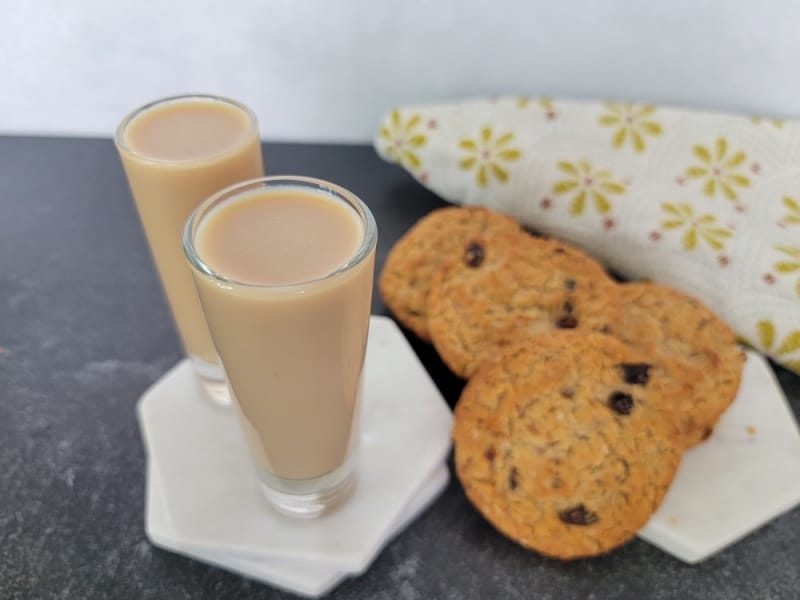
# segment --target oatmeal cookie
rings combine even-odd
[[[666,286],[649,283],[630,283],[619,286],[622,305],[622,321],[616,336],[635,350],[668,368],[676,383],[684,383],[693,391],[677,395],[671,399],[682,418],[686,439],[686,446],[690,447],[708,438],[720,417],[735,398],[739,387],[745,356],[737,344],[734,331],[696,298]]]
[[[379,280],[379,290],[386,305],[400,322],[424,340],[429,341],[427,318],[427,301],[431,275],[442,261],[454,255],[460,256],[477,236],[486,237],[502,232],[519,231],[521,226],[511,218],[483,207],[448,207],[434,211],[422,219],[397,242],[388,255]]]
[[[443,360],[455,374],[465,378],[470,377],[482,363],[509,345],[556,329],[573,329],[586,332],[614,333],[618,325],[620,312],[617,286],[598,262],[581,251],[563,242],[550,239],[539,239],[517,232],[495,237],[487,248],[477,244],[468,247],[459,260],[452,259],[443,264],[434,275],[428,302],[428,323],[433,343]]]
[[[573,559],[605,553],[635,536],[661,502],[679,465],[681,453],[680,432],[661,397],[664,372],[615,338],[602,334],[557,331],[509,348],[479,370],[468,383],[456,407],[453,434],[456,472],[471,503],[500,531],[523,546],[559,559]]]

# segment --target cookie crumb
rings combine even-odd
[[[755,427],[750,425],[749,424],[746,428],[746,432],[750,435],[752,436],[756,435],[757,431]]]

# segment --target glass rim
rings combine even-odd
[[[255,112],[243,103],[229,97],[204,93],[190,93],[164,97],[149,102],[134,109],[125,115],[115,131],[114,142],[119,150],[144,162],[161,165],[182,165],[201,164],[213,161],[229,152],[233,149],[245,143],[238,144],[219,152],[201,158],[181,159],[159,159],[137,151],[130,147],[124,139],[124,134],[133,121],[142,115],[160,106],[178,103],[184,101],[211,101],[230,106],[243,112],[247,117],[253,131],[258,137],[259,133],[258,119]]]
[[[351,270],[368,258],[377,245],[377,226],[373,215],[368,206],[356,195],[343,187],[325,180],[313,177],[289,175],[273,175],[242,181],[220,190],[202,202],[192,213],[184,227],[182,238],[184,254],[191,267],[206,276],[225,284],[254,289],[289,290],[326,281]],[[335,196],[353,206],[363,223],[364,227],[361,243],[358,248],[348,260],[336,269],[319,277],[289,284],[260,284],[240,281],[221,274],[212,269],[200,256],[194,244],[194,237],[202,220],[217,202],[223,199],[231,199],[257,189],[271,187],[302,187],[313,188],[315,192]]]

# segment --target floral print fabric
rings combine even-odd
[[[462,204],[482,204],[512,215],[533,229],[566,239],[588,250],[614,270],[630,278],[646,278],[669,284],[701,298],[736,330],[742,339],[792,370],[800,371],[800,122],[701,112],[631,103],[584,103],[549,99],[505,97],[442,105],[401,108],[388,113],[376,137],[375,148],[384,159],[400,164],[419,181],[449,201]]]

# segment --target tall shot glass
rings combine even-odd
[[[298,517],[316,517],[346,497],[354,485],[356,473],[361,381],[369,323],[377,229],[368,207],[351,192],[325,181],[303,177],[281,176],[264,178],[232,186],[209,198],[194,213],[184,229],[183,245],[216,347],[224,365],[238,417],[264,497],[281,512]]]
[[[212,194],[234,183],[263,176],[263,165],[257,120],[250,108],[230,99],[208,95],[185,95],[162,99],[138,108],[123,119],[116,132],[115,141],[142,224],[184,349],[191,361],[203,389],[211,399],[221,404],[230,403],[221,365],[210,336],[190,273],[183,256],[181,239],[184,225],[194,209]]]

